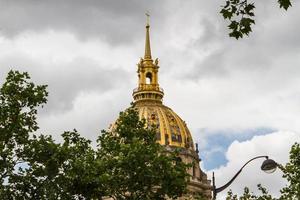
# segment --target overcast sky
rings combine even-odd
[[[278,8],[277,1],[257,1],[256,6],[256,23],[249,37],[238,41],[228,37],[227,25],[218,12],[223,1],[145,0],[116,1],[108,0],[63,0],[41,0],[0,0],[0,80],[2,84],[9,69],[28,71],[35,82],[48,85],[49,94],[48,103],[39,113],[40,132],[53,135],[59,142],[59,136],[63,131],[75,128],[83,135],[94,141],[98,134],[117,118],[119,112],[127,108],[132,100],[132,91],[137,85],[136,65],[144,51],[145,21],[145,11],[150,11],[152,56],[160,58],[159,82],[165,91],[164,103],[175,111],[187,124],[200,148],[201,165],[211,178],[212,171],[216,171],[216,181],[218,187],[230,179],[243,163],[256,155],[269,155],[278,162],[284,163],[288,161],[288,151],[293,143],[300,140],[300,11],[300,5],[297,1],[288,12]],[[256,183],[263,183],[275,196],[285,183],[279,170],[270,176],[259,171],[260,161],[256,161],[247,168],[231,187],[235,193],[241,193],[243,186],[250,186],[254,192]],[[218,195],[221,200],[225,192]]]

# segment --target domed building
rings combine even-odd
[[[138,64],[138,87],[133,92],[134,103],[138,111],[140,119],[146,119],[146,122],[149,126],[154,125],[158,128],[157,135],[157,142],[166,147],[167,149],[172,150],[172,148],[181,148],[180,156],[183,162],[188,163],[194,163],[192,168],[188,169],[191,176],[188,186],[188,195],[182,199],[192,199],[200,194],[209,199],[211,199],[211,191],[212,187],[210,182],[207,178],[207,176],[201,169],[199,163],[201,161],[198,155],[198,147],[194,143],[190,132],[185,122],[170,108],[164,105],[162,101],[163,100],[164,92],[162,88],[160,88],[158,80],[159,63],[158,59],[152,60],[149,31],[150,26],[147,22],[146,29],[145,51],[144,58],[141,58]]]

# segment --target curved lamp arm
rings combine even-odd
[[[213,175],[213,199],[215,199],[217,194],[218,193],[222,191],[228,187],[236,178],[241,172],[246,165],[252,161],[259,158],[264,158],[268,159],[268,156],[258,156],[256,157],[255,157],[246,162],[241,168],[233,177],[229,182],[222,186],[218,188],[217,189],[215,185],[215,181],[214,172]]]

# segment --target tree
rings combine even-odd
[[[283,172],[283,178],[286,178],[288,182],[288,185],[281,190],[281,198],[282,200],[287,199],[287,200],[294,199],[299,199],[300,197],[300,145],[299,143],[295,143],[292,147],[290,153],[290,158],[289,156],[290,161],[283,167],[280,168]]]
[[[232,193],[232,192],[230,189],[227,195],[226,200],[277,200],[271,196],[268,192],[268,190],[259,184],[257,185],[258,189],[261,193],[261,195],[256,195],[250,192],[249,188],[247,187],[244,188],[244,192],[242,196],[238,197]]]
[[[99,168],[95,171],[95,151],[92,149],[89,141],[82,137],[75,131],[62,134],[64,141],[62,144],[55,143],[51,136],[42,134],[38,135],[34,133],[39,129],[36,119],[37,111],[38,106],[43,106],[47,101],[47,96],[46,85],[36,86],[30,79],[28,73],[21,73],[17,71],[9,71],[6,81],[0,89],[0,180],[1,184],[0,189],[0,199],[71,199],[77,197],[90,197],[96,194],[101,197],[102,186],[93,175],[99,172]]]
[[[242,38],[246,35],[248,36],[251,31],[252,33],[252,25],[256,23],[255,22],[254,18],[255,14],[254,13],[255,5],[253,2],[249,3],[248,0],[226,0],[225,5],[221,6],[222,8],[220,12],[222,15],[224,19],[229,21],[229,23],[228,27],[230,31],[229,36],[237,39]],[[286,10],[292,6],[291,1],[292,0],[278,0],[278,3],[280,7]]]
[[[1,200],[5,196],[12,190],[10,186],[12,181],[18,179],[18,173],[22,173],[22,171],[15,170],[22,164],[27,166],[27,154],[30,149],[30,138],[29,134],[37,130],[38,128],[36,121],[37,106],[45,104],[47,100],[46,99],[47,93],[45,89],[47,86],[36,86],[32,83],[28,81],[30,77],[27,73],[20,73],[11,71],[9,72],[5,82],[0,90],[0,165],[0,180],[1,184],[0,193]]]
[[[278,168],[282,170],[283,174],[283,178],[286,178],[288,182],[287,186],[281,189],[281,196],[277,199],[279,200],[298,200],[300,197],[300,145],[299,143],[295,143],[291,148],[290,153],[290,160],[285,166],[279,165],[278,164]],[[249,188],[245,187],[243,195],[239,197],[237,195],[233,194],[231,190],[228,192],[226,200],[276,200],[276,198],[272,197],[268,192],[266,188],[265,188],[259,184],[258,185],[258,190],[263,194],[261,195],[256,195],[249,191]]]
[[[10,71],[0,91],[0,199],[64,199],[101,199],[105,196],[110,196],[119,199],[163,199],[167,196],[172,197],[180,196],[185,190],[188,175],[186,171],[187,165],[178,160],[176,152],[168,152],[155,141],[154,129],[145,128],[145,121],[139,121],[137,113],[131,108],[121,114],[113,132],[105,131],[99,138],[99,143],[97,151],[92,147],[90,141],[81,136],[76,130],[62,133],[63,143],[56,143],[51,136],[35,133],[38,129],[36,118],[38,106],[43,106],[47,101],[46,85],[37,86],[31,82],[28,73],[21,73],[17,71]]]
[[[96,196],[101,197],[103,193],[103,188],[97,181],[97,176],[93,176],[100,170],[95,168],[95,157],[94,150],[90,147],[90,142],[80,136],[75,130],[74,132],[66,132],[63,134],[64,142],[61,144],[56,144],[50,136],[41,135],[38,138],[34,137],[30,142],[31,150],[27,152],[26,159],[24,159],[26,166],[25,168],[20,167],[8,180],[6,184],[2,184],[4,190],[0,190],[0,196],[4,199],[57,199],[90,198]]]
[[[168,151],[156,142],[156,131],[155,126],[149,129],[145,127],[145,121],[140,121],[136,110],[132,107],[121,113],[114,127],[109,131],[104,131],[98,140],[99,144],[98,156],[102,159],[110,187],[108,188],[110,196],[119,200],[159,199],[174,198],[181,196],[185,191],[188,176],[187,171],[188,165],[184,164],[178,156],[178,151]]]

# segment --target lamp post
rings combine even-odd
[[[215,180],[214,171],[213,174],[213,179],[212,177],[213,185],[213,200],[215,200],[218,193],[222,191],[228,187],[236,178],[241,172],[246,165],[252,161],[256,159],[263,158],[267,159],[262,163],[261,167],[261,171],[262,170],[267,173],[273,173],[276,169],[278,165],[274,160],[268,158],[270,157],[266,156],[258,156],[256,157],[255,157],[246,162],[241,168],[233,177],[231,180],[224,185],[220,187],[216,188],[215,184]]]

